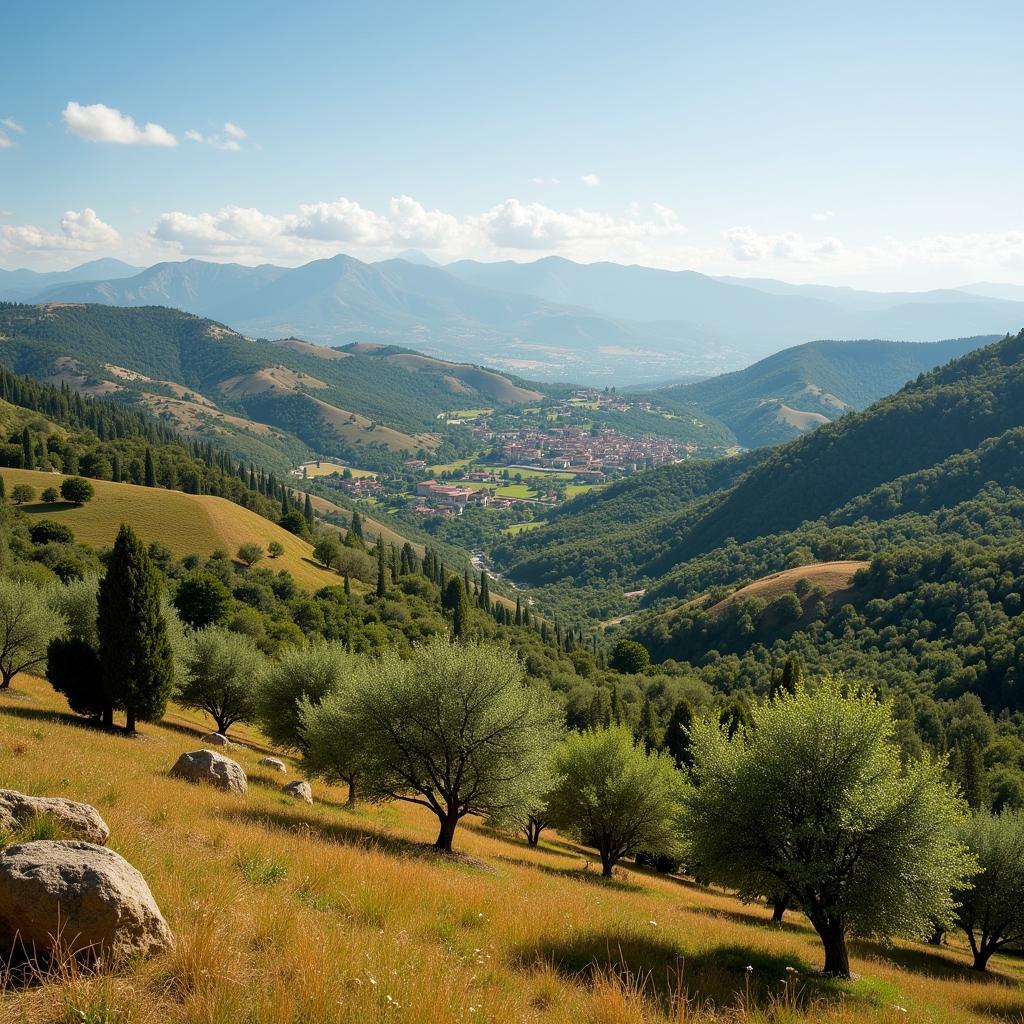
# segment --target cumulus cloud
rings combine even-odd
[[[62,120],[69,131],[92,142],[132,145],[149,145],[172,147],[177,145],[177,138],[159,124],[148,122],[140,128],[132,117],[101,103],[84,106],[71,100],[62,112]]]
[[[23,126],[12,117],[6,117],[0,120],[0,149],[14,147],[14,142],[8,133],[22,134],[24,130]]]
[[[66,211],[62,218],[59,232],[51,232],[31,224],[0,226],[0,242],[7,252],[45,252],[61,250],[72,251],[89,251],[118,244],[121,235],[110,225],[103,222],[92,208],[86,208],[81,211]]]
[[[608,214],[580,209],[569,212],[558,211],[538,203],[524,203],[511,197],[470,222],[490,241],[501,248],[532,250],[554,249],[565,243],[587,240],[632,240],[682,234],[686,231],[674,211],[664,206],[657,206],[651,218],[640,220],[638,207],[630,207],[625,218],[617,218]]]
[[[785,262],[805,263],[835,257],[843,251],[842,243],[837,239],[829,237],[816,241],[809,240],[798,232],[786,232],[778,234],[763,234],[748,226],[738,226],[723,231],[723,237],[733,259],[744,262],[756,262],[770,260]]]
[[[231,122],[224,122],[222,132],[205,135],[194,129],[188,129],[184,134],[184,138],[188,141],[209,145],[214,148],[231,151],[239,151],[241,147],[241,142],[247,139],[247,133],[239,126]]]
[[[580,180],[584,185],[591,187],[597,187],[600,183],[599,175],[592,173],[581,175]]]
[[[12,117],[7,117],[0,120],[0,125],[9,130],[15,133],[20,134],[24,133],[24,127]]]

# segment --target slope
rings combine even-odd
[[[469,820],[459,831],[464,857],[439,857],[429,852],[433,818],[421,808],[396,805],[346,810],[343,788],[316,784],[313,807],[283,797],[280,783],[299,776],[293,760],[276,780],[259,762],[267,749],[263,735],[238,726],[241,746],[230,752],[249,776],[244,799],[167,776],[179,754],[196,749],[211,723],[202,715],[172,706],[165,724],[143,726],[139,742],[82,726],[45,681],[25,676],[0,697],[0,729],[11,752],[0,765],[0,785],[31,793],[51,793],[97,805],[111,828],[111,846],[142,873],[176,937],[174,952],[95,978],[70,970],[48,983],[0,992],[0,1018],[30,1022],[73,1020],[200,1024],[216,1013],[222,1021],[303,1021],[307,1024],[405,1019],[431,1024],[467,1020],[669,1024],[683,1019],[734,1020],[741,1004],[744,1017],[776,1016],[787,966],[799,971],[800,1010],[786,1011],[786,1020],[862,1024],[901,1019],[985,1024],[1014,1017],[1020,1006],[1021,965],[1016,957],[996,955],[989,984],[972,973],[964,939],[952,934],[945,949],[905,941],[853,943],[850,960],[861,980],[840,984],[816,978],[821,946],[803,918],[794,913],[783,927],[769,927],[770,911],[691,881],[628,866],[616,883],[598,886],[588,865],[594,853],[554,833],[545,833],[538,848]]]
[[[726,423],[744,447],[781,443],[852,410],[863,409],[919,375],[993,341],[993,337],[976,337],[927,343],[888,342],[877,340],[839,341],[817,341],[783,350],[745,369],[700,382],[659,389],[654,397],[669,405],[696,406]]]
[[[69,526],[80,541],[99,547],[112,545],[122,521],[129,523],[144,540],[162,542],[178,557],[191,553],[208,555],[217,549],[223,549],[233,556],[242,543],[257,542],[265,549],[272,540],[284,546],[284,553],[270,563],[276,570],[288,570],[299,584],[309,589],[337,585],[339,577],[313,563],[311,545],[254,512],[221,498],[94,479],[95,497],[87,505],[76,507],[64,502],[27,504],[22,507],[30,516],[55,520]],[[58,487],[63,477],[49,472],[5,468],[0,470],[9,491],[19,483],[29,484],[39,492],[48,487]]]

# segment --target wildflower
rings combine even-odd
[[[748,974],[752,973],[754,969],[752,965],[747,965],[745,969],[746,973]]]
[[[656,920],[649,920],[648,924],[653,927],[657,927],[658,925]]]

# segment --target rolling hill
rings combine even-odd
[[[241,544],[255,541],[265,549],[272,540],[284,546],[284,554],[266,563],[276,570],[288,570],[300,585],[310,590],[338,584],[338,576],[314,563],[310,544],[254,512],[222,498],[101,480],[92,480],[96,497],[80,508],[65,502],[27,504],[20,507],[31,517],[55,520],[70,527],[78,540],[99,548],[113,544],[121,523],[128,522],[145,542],[158,541],[166,545],[177,558],[192,553],[208,556],[217,549],[223,549],[233,556]],[[29,484],[39,492],[48,487],[58,487],[64,477],[58,474],[4,467],[0,471],[8,490],[21,483]]]
[[[10,305],[0,308],[0,361],[17,372],[68,385],[85,393],[111,395],[143,406],[193,436],[208,437],[230,448],[236,457],[280,468],[297,464],[312,453],[340,456],[370,467],[389,465],[420,450],[457,457],[469,438],[465,429],[439,425],[438,418],[445,410],[475,405],[502,406],[538,400],[540,392],[516,379],[480,367],[428,358],[406,349],[359,344],[342,351],[311,345],[291,336],[279,342],[252,339],[214,321],[163,307],[111,307],[100,304]]]
[[[863,409],[919,375],[997,339],[990,337],[977,337],[926,343],[889,342],[877,340],[817,341],[784,350],[739,371],[698,382],[658,389],[653,395],[659,403],[699,408],[727,424],[741,446],[754,447],[786,441],[850,411]]]

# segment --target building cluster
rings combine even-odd
[[[435,479],[418,482],[415,496],[412,500],[412,511],[422,514],[460,515],[468,505],[486,506],[490,500],[490,493],[486,490],[476,489],[460,485],[451,485],[439,483]]]
[[[505,465],[575,473],[579,483],[601,483],[609,472],[630,473],[643,469],[681,461],[691,448],[662,438],[652,437],[628,437],[611,428],[595,432],[571,426],[540,431],[528,429],[495,433],[490,440],[501,445],[501,460]]]

